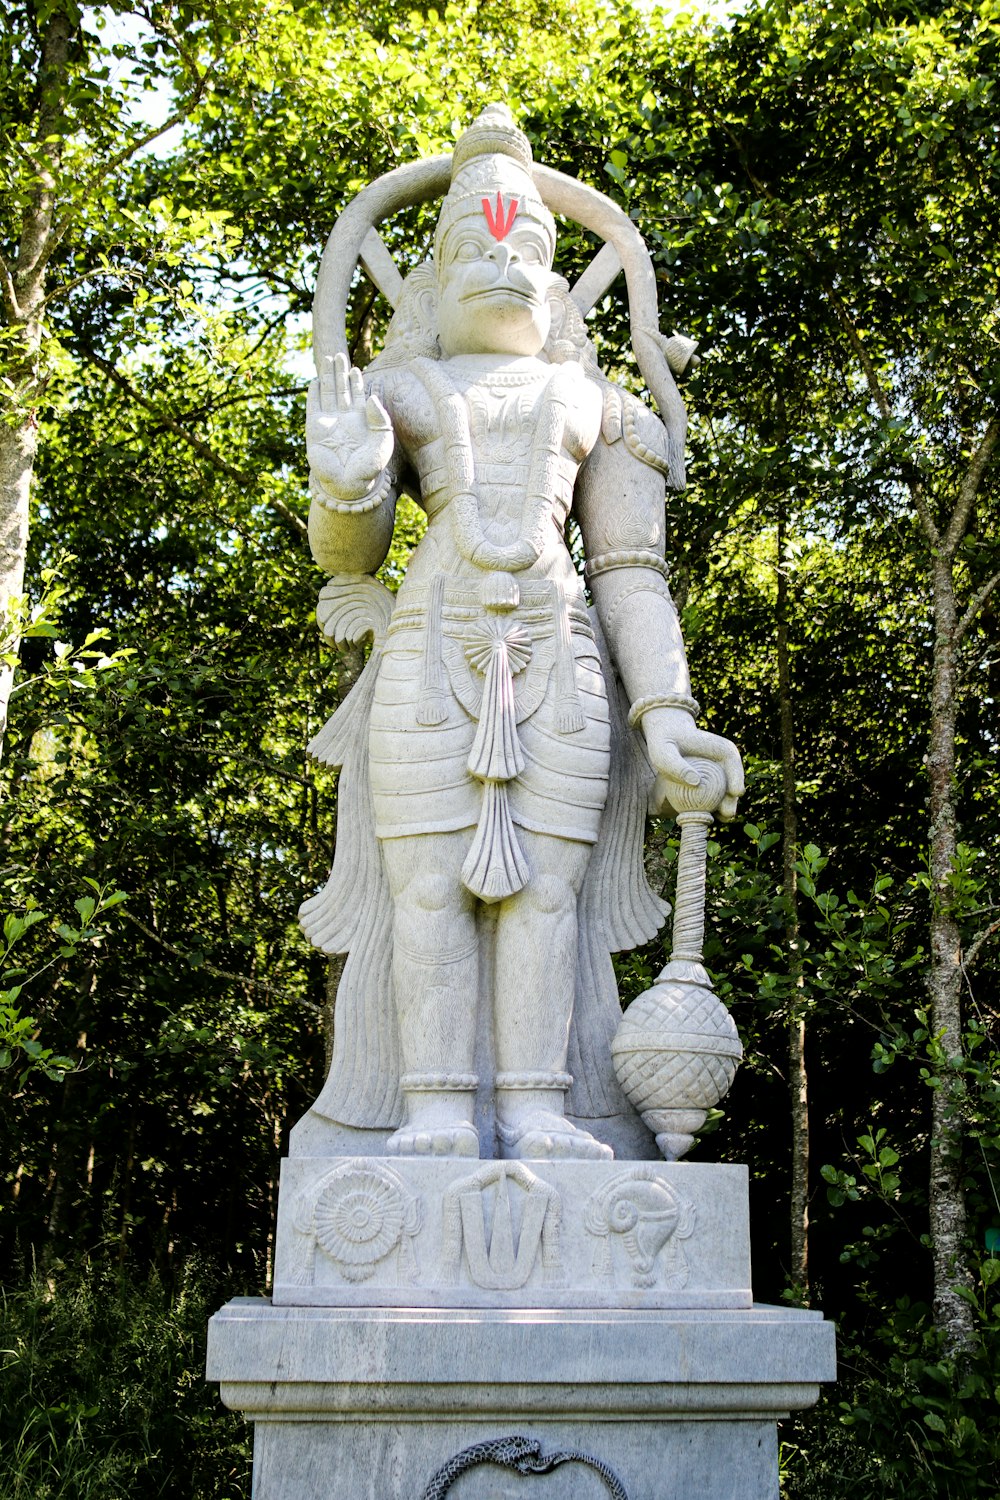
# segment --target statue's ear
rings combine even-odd
[[[598,368],[595,348],[589,338],[585,322],[569,293],[568,283],[561,277],[554,277],[547,299],[551,313],[551,326],[545,349],[548,358],[554,363],[574,361],[595,372]]]
[[[404,363],[416,357],[439,358],[437,315],[437,280],[433,261],[425,261],[413,269],[404,280],[395,312],[388,328],[383,350],[371,366],[383,368]]]
[[[433,260],[429,259],[416,267],[409,275],[404,283],[404,297],[409,289],[413,298],[415,321],[421,332],[436,342],[438,330],[437,322],[438,296],[436,269]]]
[[[564,278],[553,274],[547,296],[551,318],[551,328],[550,339],[557,340],[560,336],[566,317],[566,303],[568,299],[568,283]]]

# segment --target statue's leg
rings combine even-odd
[[[478,978],[477,940],[473,898],[461,884],[460,871],[469,841],[468,832],[418,835],[384,840],[381,845],[393,902],[393,973],[402,1060],[402,1087],[407,1109],[406,1122],[386,1143],[390,1154],[479,1156],[479,1139],[473,1121],[476,1079],[473,1072]]]
[[[575,989],[577,954],[577,901],[591,853],[591,844],[518,830],[518,836],[532,872],[527,887],[501,905],[497,920],[494,1013],[497,1071],[496,1082],[497,1126],[502,1156],[519,1158],[611,1158],[612,1150],[564,1118],[568,1039]]]

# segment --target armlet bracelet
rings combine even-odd
[[[694,719],[700,715],[700,705],[689,695],[667,693],[669,694],[652,694],[642,697],[632,704],[628,716],[629,727],[635,728],[645,713],[657,708],[681,709],[689,713]]]
[[[670,572],[664,558],[655,552],[643,549],[623,549],[607,552],[587,561],[585,572],[588,580],[592,579],[602,573],[616,569],[631,567],[639,567],[655,571],[667,579]]]

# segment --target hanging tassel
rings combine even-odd
[[[462,869],[462,882],[471,893],[488,903],[500,901],[522,889],[528,882],[530,870],[518,843],[510,814],[506,784],[490,781],[485,784],[482,809],[474,840]]]
[[[507,638],[500,637],[493,640],[489,649],[480,715],[476,735],[467,764],[471,774],[480,780],[502,782],[510,781],[524,769],[525,763],[517,733],[512,664]]]
[[[425,727],[432,727],[443,723],[447,717],[447,700],[441,653],[442,635],[442,609],[445,575],[440,573],[433,578],[428,603],[425,641],[421,675],[421,698],[416,711],[417,723]]]
[[[516,609],[520,602],[520,590],[517,580],[509,573],[504,571],[486,573],[480,588],[480,597],[485,611],[493,613],[506,613]]]
[[[562,587],[555,581],[552,585],[557,636],[556,681],[556,724],[559,733],[566,734],[582,731],[586,722],[577,687],[575,666],[566,600]]]
[[[613,1267],[609,1233],[605,1230],[601,1238],[599,1238],[595,1247],[592,1262],[592,1269],[595,1276],[602,1280],[610,1280],[613,1274]]]

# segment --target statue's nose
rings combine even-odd
[[[509,266],[520,262],[520,257],[516,251],[508,245],[498,241],[487,253],[487,258],[494,261],[502,273],[505,273]]]

